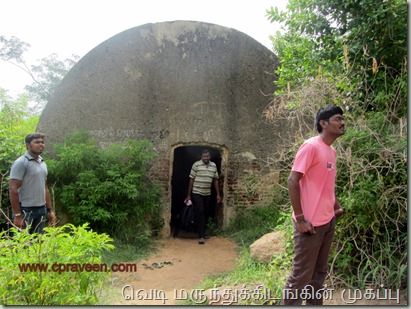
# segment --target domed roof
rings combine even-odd
[[[171,21],[138,26],[115,35],[94,48],[75,65],[58,86],[44,110],[37,130],[46,133],[49,143],[61,142],[68,133],[82,129],[88,130],[102,145],[128,138],[147,138],[157,144],[170,145],[177,142],[206,141],[237,148],[244,144],[264,151],[272,136],[261,120],[261,112],[269,102],[269,97],[275,90],[273,83],[275,70],[278,65],[278,59],[271,51],[249,36],[237,30],[203,22],[189,21]]]

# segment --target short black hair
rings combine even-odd
[[[322,120],[328,121],[333,115],[339,114],[343,115],[343,111],[341,107],[337,106],[327,106],[320,108],[316,115],[316,124],[317,130],[320,134],[322,131],[322,127],[320,123],[321,119]]]
[[[45,136],[45,134],[39,133],[31,133],[26,136],[25,141],[26,144],[30,144],[32,140],[40,138],[44,140]]]

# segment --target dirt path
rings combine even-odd
[[[215,237],[210,237],[204,245],[199,245],[197,238],[171,238],[162,240],[158,252],[149,258],[138,263],[136,273],[117,273],[113,274],[112,285],[108,290],[103,298],[104,305],[171,305],[176,304],[175,298],[184,298],[186,290],[188,292],[195,286],[202,282],[205,277],[234,269],[235,261],[238,255],[237,247],[235,243],[227,239]],[[153,298],[144,300],[140,298]]]

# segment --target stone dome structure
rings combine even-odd
[[[120,33],[103,42],[88,53],[70,70],[55,91],[45,108],[39,121],[38,130],[46,134],[48,146],[62,142],[68,133],[80,130],[88,130],[101,146],[127,139],[149,139],[155,146],[159,154],[158,159],[150,172],[163,183],[167,193],[163,207],[165,224],[164,235],[170,235],[173,220],[185,196],[191,164],[200,158],[201,150],[206,147],[211,150],[212,160],[217,163],[221,177],[220,182],[223,201],[221,206],[215,206],[212,216],[220,228],[226,227],[230,218],[234,215],[236,207],[263,203],[265,197],[260,182],[270,182],[272,175],[263,162],[276,151],[276,141],[271,129],[263,121],[262,112],[268,104],[274,91],[275,71],[278,65],[278,59],[272,52],[251,37],[237,30],[203,22],[187,21],[171,21],[138,26]]]

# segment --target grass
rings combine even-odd
[[[230,238],[240,245],[248,246],[265,234],[274,231],[278,225],[284,222],[285,218],[277,205],[273,204],[266,206],[257,206],[241,208],[238,209],[236,216],[230,223],[228,229],[224,233],[225,236]]]

